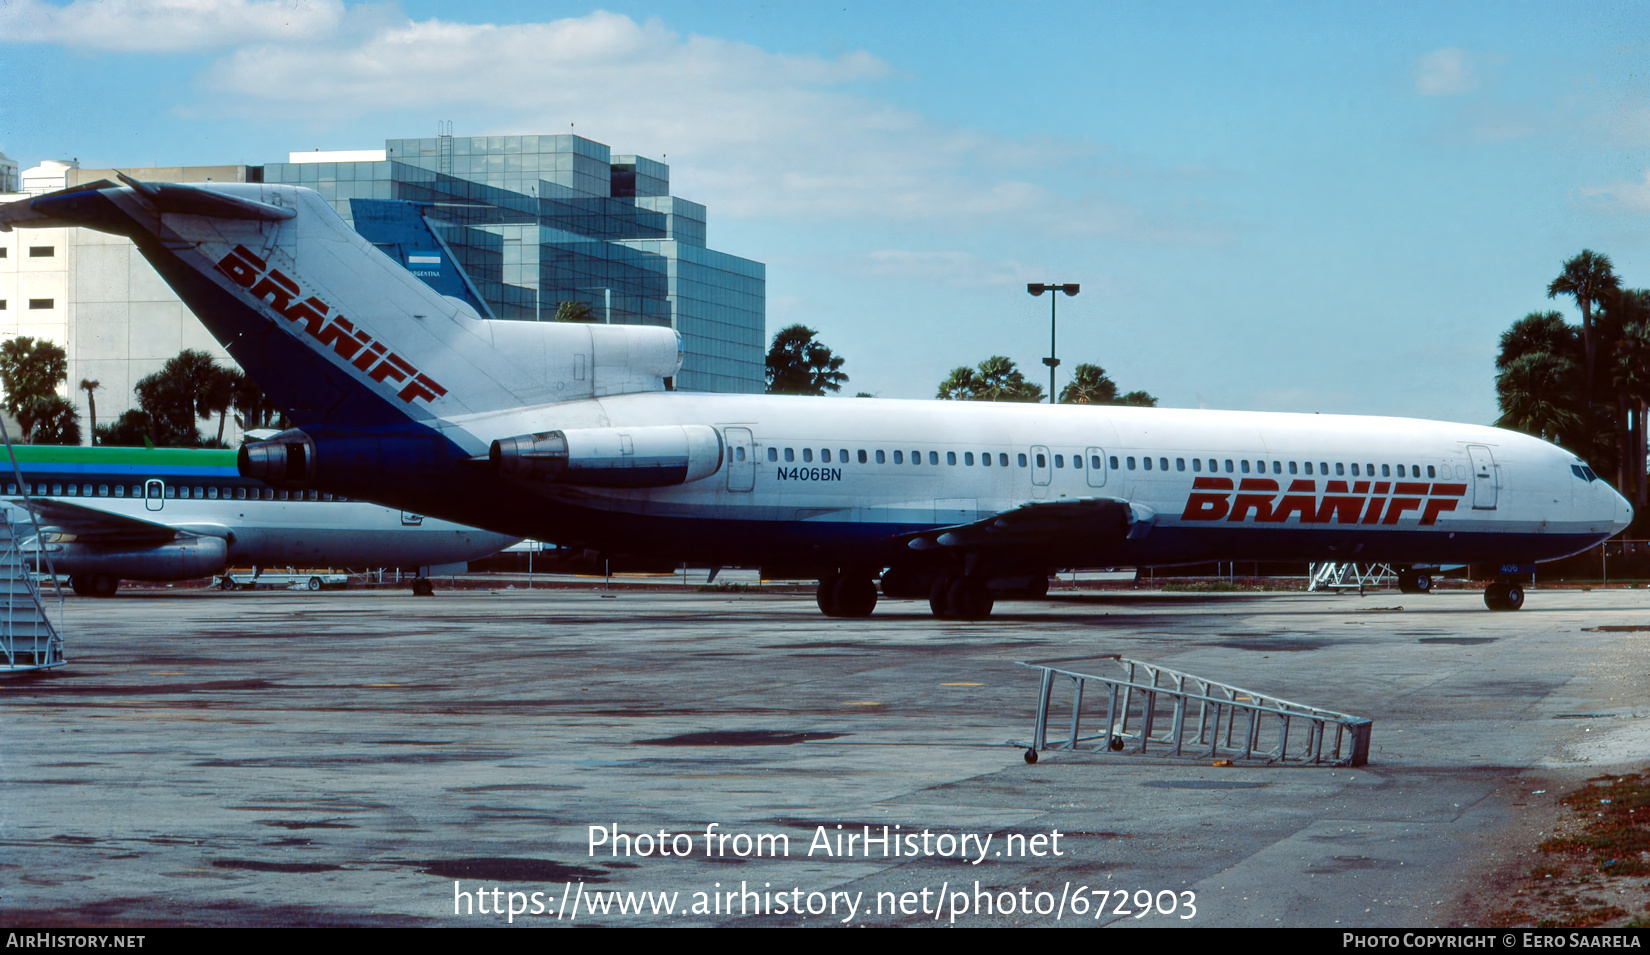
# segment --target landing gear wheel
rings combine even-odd
[[[1404,571],[1399,573],[1398,578],[1399,589],[1402,594],[1423,594],[1430,593],[1432,586],[1432,579],[1430,574],[1412,571]]]
[[[843,576],[837,580],[833,589],[833,601],[836,616],[847,617],[865,617],[870,616],[876,605],[878,598],[877,586],[870,578],[857,576]]]
[[[837,573],[830,573],[821,577],[816,590],[816,602],[821,613],[829,617],[834,617],[840,615],[837,603],[837,585],[842,579]]]
[[[1024,751],[1024,761],[1029,765],[1035,765],[1038,760],[1038,755],[1035,749],[1029,748]]]
[[[226,573],[222,578],[220,582],[220,589],[227,591],[233,591],[238,588],[232,576]]]
[[[981,620],[989,617],[994,606],[994,598],[982,579],[971,577],[963,577],[952,582],[947,592],[948,609],[952,617],[968,620]]]
[[[77,596],[82,596],[103,598],[112,597],[118,589],[119,579],[108,575],[96,574],[97,575],[72,576],[70,580],[71,588]]]
[[[948,593],[955,579],[948,576],[939,576],[932,582],[929,592],[929,601],[932,614],[937,618],[947,619],[952,616]]]
[[[1486,589],[1484,598],[1487,607],[1492,610],[1503,611],[1515,611],[1522,608],[1524,601],[1524,593],[1521,585],[1514,582],[1506,582],[1498,581]]]
[[[1427,594],[1431,592],[1433,584],[1433,580],[1430,574],[1422,573],[1416,575],[1414,579],[1415,592],[1421,594]]]
[[[322,580],[317,576],[312,576],[307,583],[307,589],[311,591],[318,591],[322,589]]]
[[[416,596],[433,596],[433,583],[427,578],[416,578],[412,584],[412,593]]]

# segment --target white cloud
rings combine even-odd
[[[211,50],[253,41],[305,42],[332,35],[346,17],[341,0],[77,0],[64,8],[35,0],[11,0],[0,7],[0,42],[57,44],[76,49],[107,51],[166,53]]]
[[[1420,94],[1430,96],[1445,96],[1466,94],[1478,90],[1480,83],[1473,57],[1465,51],[1457,48],[1443,48],[1427,53],[1418,59],[1415,68],[1415,88]]]
[[[193,115],[286,116],[335,131],[413,103],[424,118],[458,117],[459,136],[574,131],[627,152],[661,159],[673,166],[673,192],[712,205],[718,216],[789,219],[800,222],[842,219],[1066,237],[1105,234],[1161,239],[1180,228],[1098,191],[1072,196],[1057,185],[1116,178],[1097,166],[1101,147],[1085,141],[1042,136],[1013,138],[941,123],[865,94],[866,86],[896,78],[889,63],[861,50],[830,57],[773,53],[742,42],[674,33],[656,19],[638,23],[626,16],[599,12],[548,22],[502,25],[380,19],[375,26],[321,43],[268,42],[245,46],[218,60],[199,79]]]
[[[1610,211],[1621,211],[1650,214],[1650,170],[1646,170],[1642,181],[1624,181],[1602,186],[1592,185],[1582,187],[1576,192],[1582,201]]]

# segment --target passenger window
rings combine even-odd
[[[1176,458],[1176,470],[1182,472],[1186,470],[1186,463],[1184,458]]]
[[[957,457],[955,451],[947,451],[947,462],[948,466],[955,466],[957,462]]]
[[[1382,477],[1390,477],[1390,466],[1383,463],[1382,468]]]
[[[1152,470],[1153,464],[1152,460],[1149,456],[1143,458],[1143,466],[1144,470]]]
[[[784,458],[785,462],[790,463],[794,462],[795,460],[794,450],[790,448],[784,448]]]
[[[802,458],[804,463],[811,463],[813,460],[813,453],[811,448],[804,448],[802,451]]]
[[[1117,456],[1114,455],[1110,457],[1110,467],[1114,470],[1119,467],[1119,460]]]
[[[1192,470],[1195,472],[1202,472],[1202,459],[1193,458],[1192,461]]]
[[[744,461],[746,458],[746,450],[743,445],[735,447],[735,457],[736,461]]]
[[[1313,475],[1313,466],[1312,462],[1307,461],[1304,465],[1304,473],[1308,475]]]
[[[1159,460],[1159,466],[1160,470],[1167,471],[1168,469],[1168,459],[1162,456]]]
[[[53,486],[53,496],[59,496],[63,495],[63,487],[60,483]]]
[[[857,457],[858,463],[863,464],[869,463],[867,453],[864,449],[859,449],[857,452]]]
[[[1431,479],[1436,477],[1436,470],[1435,466],[1428,465],[1427,468],[1427,477]]]
[[[1289,464],[1289,473],[1293,475],[1298,473],[1297,468],[1296,462],[1292,461]]]
[[[214,500],[218,499],[219,495],[219,491],[216,487],[208,488],[208,498]]]
[[[965,466],[974,466],[974,454],[971,452],[965,452],[964,459]]]
[[[1373,477],[1375,474],[1375,465],[1371,463],[1366,463],[1365,468],[1366,476]]]
[[[172,486],[167,486],[165,490],[165,496],[169,499],[177,498],[177,488]]]
[[[885,451],[879,449],[875,453],[875,457],[876,463],[881,464],[886,463]]]
[[[1017,455],[1018,461],[1018,465],[1023,468],[1027,466],[1027,457],[1025,453],[1020,453]]]
[[[1406,476],[1405,471],[1405,466],[1400,463],[1397,467],[1397,476],[1402,477]]]
[[[1241,472],[1246,474],[1250,472],[1250,462],[1246,459],[1240,461],[1241,468]]]
[[[992,457],[991,453],[983,453],[980,457],[981,464],[986,467],[992,466]]]
[[[893,463],[898,464],[903,464],[903,452],[898,450],[893,452]]]
[[[1356,462],[1351,465],[1352,471],[1352,476],[1356,477],[1360,475],[1359,470],[1359,466]],[[1337,462],[1336,469],[1337,476],[1338,475],[1344,474],[1343,466]]]
[[[1045,468],[1048,466],[1047,459],[1044,453],[1036,453],[1036,467],[1041,468]]]
[[[1327,462],[1319,462],[1319,473],[1325,475],[1329,475],[1329,466]]]
[[[911,455],[911,460],[914,465],[919,465],[922,463],[920,451],[914,450]]]
[[[1132,456],[1128,456],[1126,459],[1126,463],[1127,469],[1132,470],[1136,469],[1136,459]]]
[[[67,496],[78,496],[78,487],[72,484],[67,486]]]
[[[1055,454],[1054,459],[1056,468],[1064,468],[1064,458],[1063,454]]]
[[[778,455],[778,450],[774,447],[771,446],[766,449],[766,455],[769,462],[777,461]]]
[[[821,461],[824,463],[832,463],[832,457],[830,449],[826,448],[827,449],[821,449]]]
[[[929,451],[929,465],[938,465],[938,452],[934,451]]]
[[[1002,467],[1009,467],[1008,459],[1008,455],[1005,453],[999,453],[999,465]],[[1022,457],[1022,467],[1023,465],[1023,455]]]
[[[838,459],[840,463],[848,463],[849,459],[849,454],[847,449],[838,449]],[[863,458],[863,452],[861,452],[861,463],[864,463]]]
[[[1072,465],[1074,469],[1081,469],[1083,466],[1083,457],[1079,454],[1074,454],[1072,457]]]
[[[124,485],[116,485],[113,489],[115,498],[124,497]]]
[[[1225,459],[1225,473],[1233,473],[1234,467],[1232,459]],[[1247,467],[1246,464],[1244,470],[1247,471]]]
[[[1102,462],[1100,456],[1096,455],[1090,455],[1090,465],[1091,469],[1098,470],[1102,468]]]

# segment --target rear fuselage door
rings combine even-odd
[[[145,482],[144,495],[146,508],[151,511],[159,511],[163,509],[165,487],[164,482],[158,479],[150,479]]]
[[[1467,446],[1472,467],[1473,489],[1473,509],[1478,510],[1495,509],[1497,504],[1497,480],[1495,463],[1489,448],[1484,446]]]
[[[1107,462],[1103,449],[1091,447],[1086,449],[1085,454],[1087,458],[1087,477],[1088,485],[1092,487],[1101,487],[1105,485],[1107,478]]]
[[[753,490],[755,465],[753,439],[750,429],[739,427],[724,428],[727,459],[725,463],[728,469],[727,487],[730,492],[749,492]]]
[[[1030,448],[1032,481],[1034,486],[1046,486],[1050,484],[1052,470],[1051,457],[1048,447],[1037,446]]]

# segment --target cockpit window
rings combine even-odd
[[[1589,482],[1590,483],[1598,479],[1596,473],[1589,467],[1582,465],[1572,465],[1571,469],[1574,475]]]

